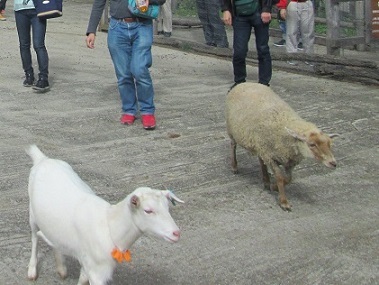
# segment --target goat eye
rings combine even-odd
[[[154,212],[151,210],[147,210],[149,209],[143,211],[148,214],[150,214]]]
[[[312,148],[316,147],[316,144],[315,143],[311,143],[310,142],[309,147]]]

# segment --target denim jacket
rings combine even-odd
[[[87,35],[90,33],[96,33],[97,27],[100,21],[106,2],[106,0],[94,0],[87,30]],[[118,19],[133,17],[131,13],[128,8],[128,0],[110,0],[109,2],[110,8],[109,12],[111,17]],[[148,4],[157,5],[163,5],[167,0],[150,0]]]
[[[28,9],[35,9],[35,7],[32,0],[26,1],[28,0],[14,0],[14,11],[18,11]]]

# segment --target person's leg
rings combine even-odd
[[[314,41],[315,37],[314,30],[314,12],[313,5],[312,1],[306,1],[302,6],[300,24],[300,29],[303,41],[304,48],[304,52],[307,53],[313,53],[314,51]]]
[[[171,35],[172,31],[172,15],[171,4],[171,0],[166,0],[165,4],[161,6],[161,9],[163,13],[163,32],[168,33]]]
[[[34,73],[32,65],[31,46],[31,23],[30,19],[28,15],[28,10],[15,11],[15,17],[17,32],[18,32],[20,53],[22,64],[23,69],[26,75],[26,77],[30,78],[31,84],[28,84],[29,87],[34,81]]]
[[[246,75],[247,77],[246,68],[246,58],[248,50],[248,43],[250,39],[252,29],[252,25],[250,21],[250,17],[234,17],[233,22],[233,61],[232,59],[233,64],[234,80],[236,84],[241,83],[246,81]]]
[[[132,53],[132,42],[128,35],[129,31],[128,25],[132,24],[120,22],[111,18],[110,20],[107,39],[108,43],[108,48],[113,62],[118,83],[118,88],[122,105],[122,113],[125,114],[135,116],[137,112],[136,90],[134,80],[130,68]]]
[[[38,18],[35,10],[31,8],[30,14],[32,26],[33,38],[33,46],[36,53],[39,67],[39,79],[48,80],[48,68],[49,62],[48,53],[45,44],[45,39],[47,23],[47,20],[42,20]]]
[[[290,2],[287,7],[286,22],[286,30],[287,34],[286,39],[286,49],[288,53],[293,53],[297,52],[297,47],[298,43],[297,38],[299,27],[298,3],[296,2]]]
[[[277,42],[274,43],[274,45],[278,47],[282,47],[285,46],[286,36],[286,22],[281,20],[278,20],[279,25],[279,29],[281,30],[282,35],[282,39]]]
[[[207,0],[196,0],[196,1],[198,16],[201,22],[203,30],[205,41],[207,45],[215,46],[216,45],[213,38],[213,34],[211,28],[208,17],[208,5]]]
[[[219,47],[225,48],[229,47],[229,45],[225,28],[223,21],[222,21],[219,13],[220,9],[220,5],[219,0],[208,0],[208,14],[210,26],[213,33],[213,35],[214,43]]]
[[[259,78],[258,82],[265,85],[269,85],[272,75],[272,61],[270,53],[269,44],[268,46],[269,38],[269,24],[265,24],[262,22],[260,12],[258,12],[253,15],[254,19],[253,26],[254,24],[254,29],[256,42],[256,46],[258,57],[258,72]]]
[[[132,49],[132,56],[130,65],[131,71],[134,77],[137,91],[137,97],[139,105],[140,113],[142,115],[150,114],[154,114],[155,110],[154,101],[154,92],[152,80],[149,69],[152,64],[152,58],[151,49],[153,41],[153,29],[151,21],[147,21],[144,23],[140,23],[139,27],[135,29],[136,33],[133,38]]]

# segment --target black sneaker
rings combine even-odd
[[[48,91],[50,87],[49,88],[49,83],[47,79],[39,79],[35,85],[34,87],[33,85],[33,89],[39,92],[46,92]]]
[[[304,50],[304,47],[302,42],[299,42],[298,46],[297,47],[298,50]]]
[[[286,41],[283,39],[278,42],[274,43],[274,46],[281,47],[285,46],[286,45]]]
[[[23,86],[26,87],[30,87],[34,85],[34,83],[35,79],[33,74],[30,74],[26,73],[25,75],[25,79],[23,83]]]
[[[164,37],[171,37],[171,32],[163,32]]]

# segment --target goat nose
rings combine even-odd
[[[180,231],[178,230],[176,231],[174,231],[173,234],[174,236],[179,237],[180,237]]]
[[[337,165],[336,161],[333,161],[329,163],[334,167],[338,166]]]

